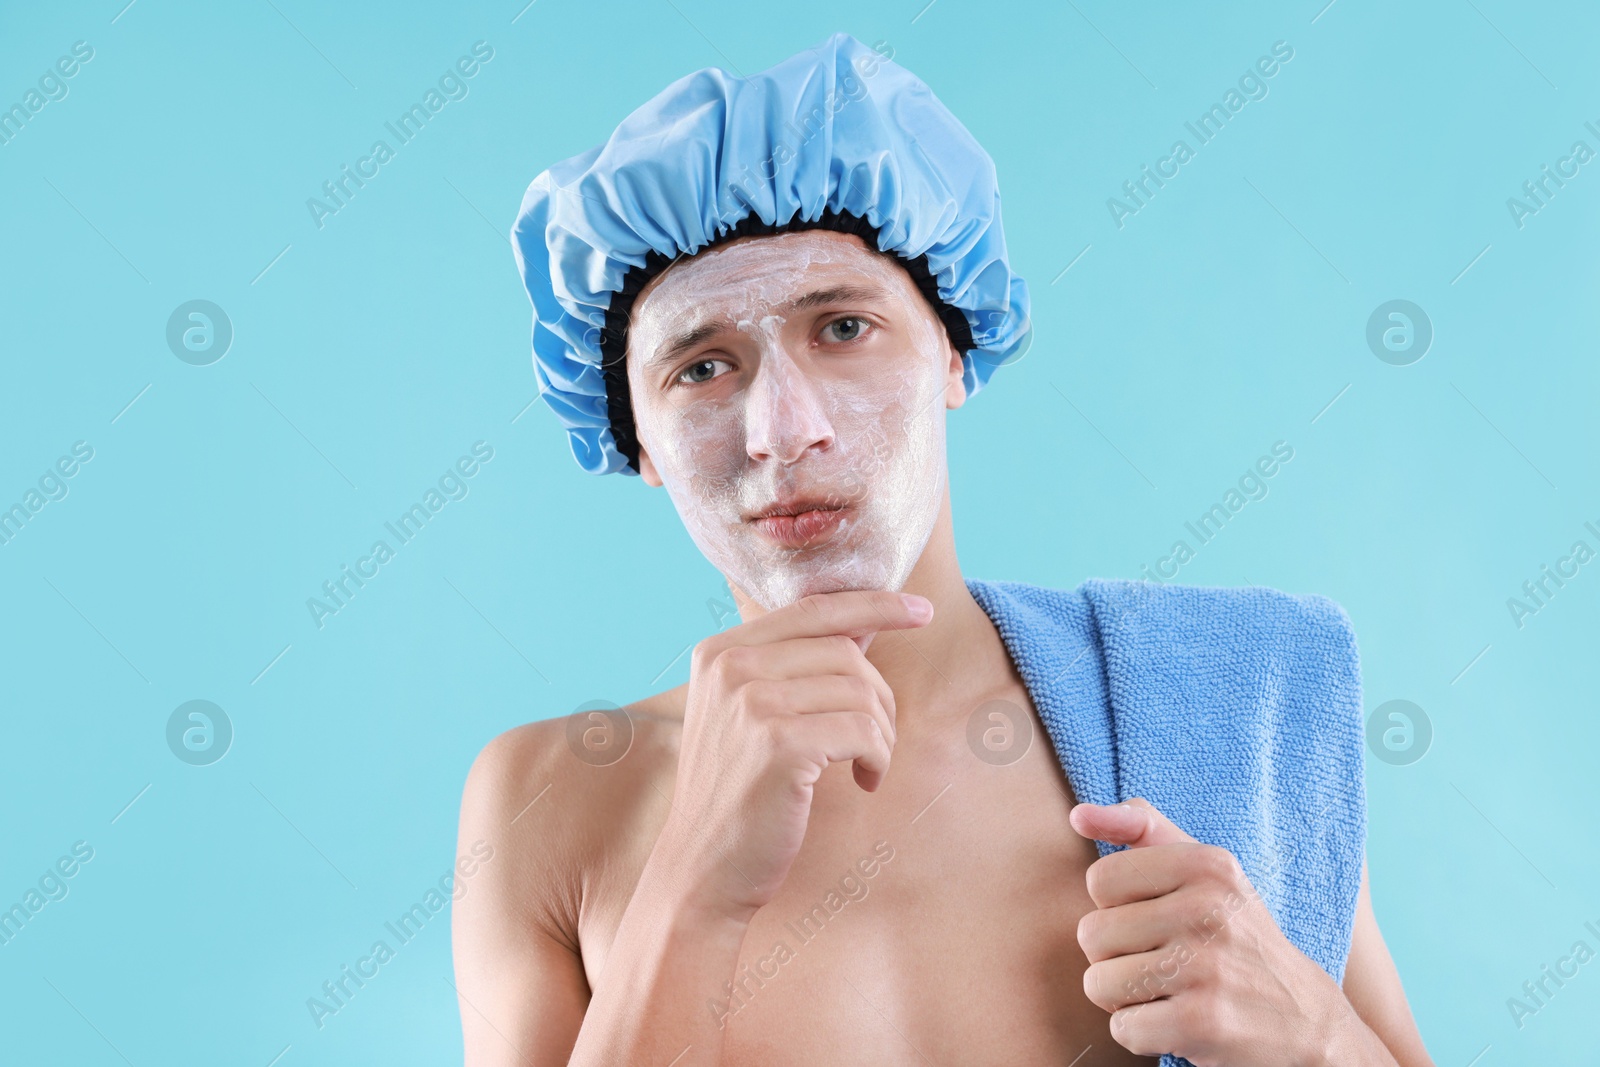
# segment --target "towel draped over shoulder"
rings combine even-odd
[[[991,618],[1021,675],[1078,801],[1106,805],[1142,796],[1194,838],[1232,851],[1287,939],[1337,981],[1343,980],[1362,872],[1365,839],[1364,740],[1359,664],[1353,629],[1344,611],[1331,600],[1261,588],[1225,589],[1094,579],[1069,592],[1016,583],[968,580],[968,589]],[[1189,1061],[1168,1055],[1161,1067],[1185,1067]],[[1102,856],[1116,849],[1097,841]]]

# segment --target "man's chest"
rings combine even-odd
[[[1092,907],[1083,876],[1098,854],[1066,822],[1072,801],[1046,740],[1041,736],[1024,756],[1009,764],[983,761],[962,745],[896,753],[896,765],[878,794],[864,794],[851,783],[848,765],[818,784],[804,845],[778,895],[755,915],[734,973],[724,985],[694,998],[702,1011],[726,1028],[726,1064],[1074,1063],[1086,1067],[1143,1063],[1110,1040],[1107,1014],[1086,999],[1081,985],[1087,962],[1076,941],[1077,921]],[[610,921],[590,928],[609,943]],[[595,939],[584,936],[586,958]]]
[[[923,764],[900,781],[903,797],[886,796],[881,814],[845,791],[837,807],[819,797],[805,849],[777,898],[756,916],[731,986],[708,998],[706,1008],[728,1027],[728,1064],[830,1063],[921,1064],[1070,1063],[1089,1048],[1077,1067],[1138,1063],[1109,1038],[1108,1016],[1084,997],[1082,981],[1087,962],[1076,940],[1077,921],[1092,907],[1083,875],[1098,853],[1066,823],[1070,802],[1047,744],[1012,765],[999,766],[978,760]]]

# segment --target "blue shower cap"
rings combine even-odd
[[[624,362],[628,311],[647,282],[677,259],[735,237],[819,228],[859,234],[871,247],[897,256],[930,301],[963,357],[965,389],[975,394],[998,366],[1022,357],[1031,335],[1028,290],[1007,262],[994,162],[921,80],[847,34],[840,35],[746,79],[708,68],[679,79],[625,119],[606,143],[539,173],[524,196],[511,236],[517,263],[534,307],[533,354],[541,395],[568,430],[575,458],[589,473],[637,472],[637,450]]]

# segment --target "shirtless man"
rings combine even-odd
[[[955,550],[944,448],[944,414],[968,399],[970,365],[911,271],[852,232],[808,228],[727,239],[676,261],[639,289],[628,313],[625,371],[642,480],[667,490],[696,543],[728,579],[743,621],[695,645],[688,683],[611,713],[529,723],[493,740],[471,770],[462,804],[461,840],[495,847],[454,909],[455,957],[468,1065],[1067,1064],[1110,1067],[1172,1052],[1207,1065],[1429,1065],[1362,882],[1342,987],[1286,938],[1227,849],[1196,842],[1147,803],[1080,805],[1047,740],[1008,760],[984,760],[968,739],[974,711],[1000,701],[1034,714],[1032,698],[992,621],[964,584]],[[1171,967],[1151,965],[1194,937],[1195,923],[1219,914],[1210,938]],[[1099,859],[1094,840],[1131,847]]]

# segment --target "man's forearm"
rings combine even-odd
[[[714,1067],[721,1062],[724,1033],[715,1005],[734,976],[749,919],[705,907],[658,847],[643,873],[621,923],[587,1011],[569,1063],[574,1067],[607,1067],[620,1063],[678,1067]]]
[[[1343,1023],[1327,1046],[1308,1062],[1308,1067],[1401,1067],[1394,1055],[1372,1029],[1367,1026],[1352,1008],[1346,1013]]]

